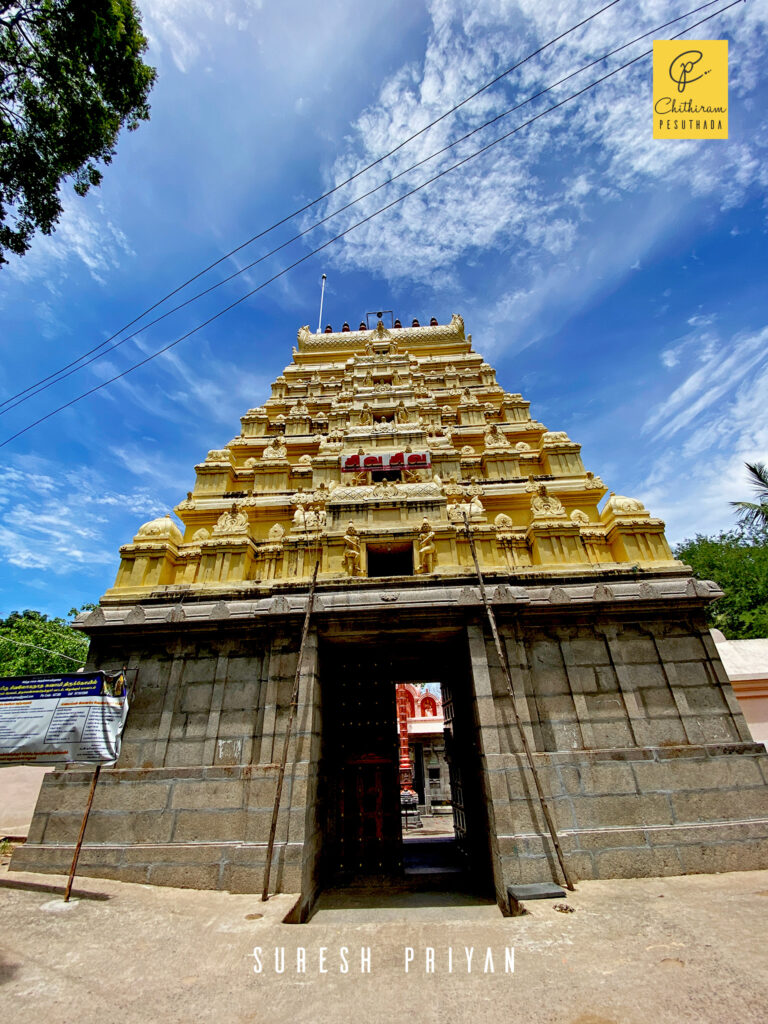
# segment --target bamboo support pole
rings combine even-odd
[[[530,746],[519,713],[515,696],[507,657],[498,632],[495,615],[488,599],[483,578],[478,561],[474,539],[471,530],[468,516],[465,509],[464,516],[465,525],[483,602],[490,625],[497,653],[505,676],[513,713],[527,760],[531,769],[539,801],[567,888],[573,892],[574,886],[567,869],[556,828],[546,800]]]
[[[298,704],[298,698],[304,650],[314,601],[315,589],[320,559],[318,554],[312,575],[303,625],[289,714],[278,775],[276,791],[266,856],[262,902],[266,902],[269,897],[269,885],[273,853],[283,784],[287,762],[290,738]]]
[[[73,883],[80,854],[85,831],[93,800],[96,786],[100,775],[101,768],[101,764],[97,764],[93,776],[87,801],[74,853],[64,897],[64,902],[68,902],[70,898]]]

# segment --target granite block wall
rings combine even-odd
[[[698,608],[565,607],[529,608],[522,602],[498,606],[497,617],[518,707],[573,875],[582,879],[768,867],[768,754],[752,740]],[[101,667],[138,669],[138,682],[117,767],[102,771],[80,861],[81,873],[159,884],[261,892],[268,833],[297,660],[300,617],[288,614],[265,625],[244,621],[102,631],[93,638],[92,659]],[[468,652],[466,678],[450,685],[466,687],[466,707],[479,760],[491,869],[500,906],[506,906],[506,885],[557,878],[556,866],[514,717],[505,674],[478,601],[459,588],[454,610],[422,604],[419,621],[394,621],[391,608],[378,603],[354,624],[356,637],[374,637],[382,650],[398,628],[437,644],[448,635]],[[322,731],[317,637],[351,635],[350,612],[319,607],[306,648],[272,868],[272,890],[302,893],[297,917],[306,916],[318,890],[323,836],[318,805],[318,775]],[[92,771],[78,767],[50,774],[44,782],[28,843],[14,853],[13,868],[63,872],[69,866]]]
[[[137,669],[137,684],[117,765],[101,772],[84,838],[78,869],[82,874],[193,888],[213,888],[241,892],[261,892],[279,765],[282,754],[298,654],[298,639],[293,630],[275,634],[166,639],[159,643],[113,645],[109,653],[91,652],[100,667]],[[311,632],[305,647],[297,708],[290,741],[270,878],[270,891],[306,892],[310,900],[317,884],[320,839],[315,814],[319,753],[319,699],[317,683],[317,638]],[[73,766],[50,774],[44,779],[27,843],[14,853],[14,870],[68,872],[94,769]]]
[[[702,617],[627,619],[594,615],[555,624],[514,619],[500,625],[517,707],[572,875],[578,878],[631,877],[768,867],[768,756],[763,745],[753,743]],[[494,831],[494,873],[501,906],[507,885],[561,878],[515,719],[505,674],[490,635],[481,620],[467,628],[476,690],[485,694],[479,715],[488,817]],[[493,717],[486,705],[492,693]]]

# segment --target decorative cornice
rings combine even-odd
[[[300,329],[297,336],[299,353],[335,350],[341,352],[352,352],[356,350],[364,350],[369,343],[396,341],[400,349],[443,344],[450,341],[465,342],[464,320],[460,315],[454,314],[449,325],[444,325],[361,331],[337,332],[322,334],[313,334],[307,326]]]
[[[643,607],[652,603],[689,602],[708,602],[723,594],[715,584],[686,577],[655,577],[653,581],[616,579],[572,582],[540,582],[536,577],[537,570],[521,568],[515,573],[522,581],[518,584],[510,583],[507,572],[503,585],[496,585],[491,597],[496,607],[547,609],[558,606],[575,610],[600,604]],[[280,596],[269,595],[227,600],[189,601],[179,608],[178,600],[169,593],[167,603],[140,605],[138,598],[124,604],[108,604],[78,618],[76,626],[92,634],[104,628],[130,626],[129,617],[134,608],[141,607],[146,611],[146,622],[161,625],[180,622],[202,623],[223,618],[257,620],[270,614],[275,600],[280,601],[283,614],[304,615],[306,608],[306,593],[292,593]],[[478,588],[459,581],[424,587],[417,578],[412,585],[393,587],[349,586],[322,589],[322,606],[315,609],[318,617],[380,609],[382,593],[397,594],[398,607],[415,611],[458,608],[468,605],[483,607]],[[191,598],[196,588],[185,588]],[[369,582],[356,580],[355,585]]]

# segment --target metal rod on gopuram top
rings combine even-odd
[[[320,303],[320,308],[317,333],[319,334],[322,329],[322,317],[323,307],[324,293],[327,279],[326,274],[323,274],[322,277],[321,294]]]
[[[99,777],[101,768],[101,764],[97,764],[91,783],[90,789],[78,837],[74,853],[64,897],[64,903],[69,901],[85,831],[94,796],[95,790]]]
[[[573,892],[574,886],[567,869],[557,833],[541,784],[531,748],[525,733],[524,727],[518,711],[508,660],[499,635],[494,612],[488,600],[467,513],[464,509],[464,521],[476,572],[480,586],[481,596],[490,625],[498,657],[505,675],[512,708],[519,733],[528,763],[531,769],[539,801],[564,878],[566,887]]]
[[[269,897],[269,886],[272,858],[275,840],[283,784],[287,762],[290,738],[297,707],[303,656],[314,600],[315,589],[320,560],[318,554],[312,575],[303,625],[288,720],[284,740],[282,755],[278,774],[277,785],[267,849],[262,899],[265,903]]]

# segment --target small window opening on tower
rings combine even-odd
[[[371,483],[377,483],[385,480],[391,483],[397,483],[402,481],[402,470],[391,469],[375,470],[371,471]]]
[[[414,575],[413,556],[413,545],[408,541],[402,542],[368,543],[366,547],[367,559],[367,577],[376,577],[410,575]]]

